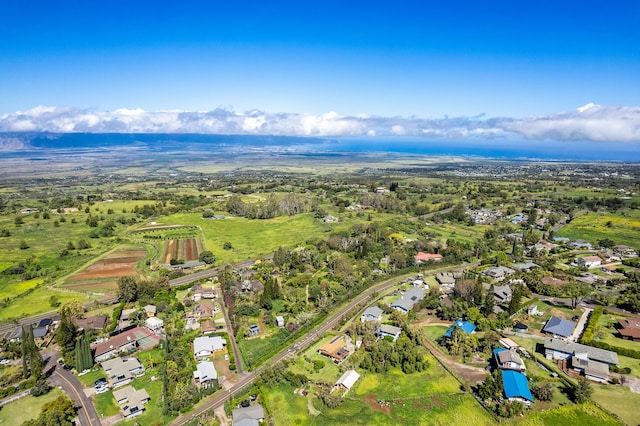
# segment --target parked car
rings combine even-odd
[[[108,382],[107,382],[106,378],[99,378],[99,379],[95,381],[94,386],[97,390],[99,388],[108,386]]]

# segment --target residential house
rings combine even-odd
[[[491,267],[485,270],[482,274],[496,280],[501,280],[508,276],[509,276],[515,273],[515,270],[507,267],[501,266],[497,266],[495,267]]]
[[[147,317],[155,317],[157,312],[157,309],[155,305],[149,305],[151,304],[144,306],[145,314],[146,312]]]
[[[125,331],[93,345],[92,346],[95,362],[101,362],[113,357],[121,353],[134,351],[139,348],[143,350],[149,349],[158,345],[161,339],[149,331],[140,327],[135,328]]]
[[[151,399],[145,389],[136,390],[131,386],[126,386],[125,388],[119,389],[113,391],[113,395],[118,404],[125,419],[132,418],[141,414],[145,411],[144,405]]]
[[[451,272],[441,272],[437,274],[436,274],[435,278],[441,287],[443,287],[446,289],[453,290],[453,289],[455,285],[456,279],[453,273]]]
[[[515,350],[509,350],[505,348],[497,348],[493,350],[493,356],[495,363],[497,367],[503,370],[513,370],[523,372],[526,370],[525,364],[521,358],[516,352]]]
[[[210,334],[216,331],[216,325],[214,320],[205,320],[200,323],[200,328],[203,334]]]
[[[575,259],[576,264],[581,267],[591,268],[594,267],[600,266],[602,263],[602,259],[598,256],[587,256],[585,257],[580,257]]]
[[[631,319],[627,318],[627,319],[618,320],[618,331],[621,337],[621,338],[640,342],[640,320],[636,319]]]
[[[205,299],[210,300],[215,298],[215,290],[211,287],[203,287],[202,290],[202,299]]]
[[[43,326],[44,327],[37,327],[33,329],[33,334],[34,340],[44,340],[46,337],[49,331],[47,327]]]
[[[157,335],[159,335],[163,333],[164,332],[163,328],[164,324],[162,319],[155,317],[148,317],[145,321],[145,325],[148,330]]]
[[[518,371],[510,370],[502,370],[503,390],[506,398],[511,401],[518,400],[528,406],[534,400],[530,390],[526,376]]]
[[[577,323],[570,321],[553,316],[552,316],[545,325],[542,330],[545,333],[552,334],[554,338],[562,337],[563,338],[569,338],[572,334]]]
[[[412,309],[414,305],[418,303],[426,296],[426,292],[422,289],[418,287],[413,287],[405,292],[400,298],[391,304],[391,307],[399,311],[404,313],[408,313]]]
[[[264,411],[263,407],[259,404],[255,404],[247,407],[243,407],[232,410],[232,422],[233,426],[258,426],[264,419]]]
[[[283,317],[284,316],[277,316],[276,319],[276,326],[281,328],[285,326],[285,321]]]
[[[630,258],[637,257],[638,253],[631,247],[624,245],[617,245],[613,247],[614,253],[621,258]]]
[[[569,361],[574,370],[582,372],[588,379],[604,383],[608,380],[609,367],[618,364],[618,356],[616,352],[606,350],[576,343],[557,339],[546,338],[544,342],[545,354],[547,359],[565,360]]]
[[[532,262],[528,261],[529,262],[521,263],[517,263],[513,265],[514,268],[523,271],[529,271],[532,269],[539,267],[540,266]]]
[[[334,386],[335,389],[341,389],[347,392],[349,391],[360,377],[360,375],[354,370],[347,370],[339,379]]]
[[[127,327],[131,325],[131,321],[130,317],[134,317],[133,316],[137,311],[137,309],[123,309],[120,316],[118,326],[119,330]]]
[[[253,324],[249,326],[249,334],[250,336],[254,336],[260,334],[260,329],[258,325],[254,324]]]
[[[414,258],[416,262],[416,264],[426,263],[430,261],[437,262],[441,262],[443,258],[441,254],[434,254],[430,253],[418,252],[418,254],[414,256]]]
[[[324,344],[318,349],[318,353],[322,355],[326,356],[333,360],[334,363],[339,364],[345,359],[349,356],[350,352],[346,348],[346,343],[343,335],[333,337],[330,341],[329,341]]]
[[[226,340],[219,336],[203,336],[194,338],[193,347],[193,351],[195,358],[199,360],[203,360],[210,356],[216,352],[223,351],[226,344]]]
[[[452,338],[452,333],[455,329],[459,329],[463,331],[468,334],[471,334],[475,332],[476,326],[470,322],[458,319],[449,327],[445,333],[445,337]]]
[[[376,335],[381,338],[387,337],[387,336],[392,338],[394,342],[399,338],[402,331],[402,329],[398,327],[386,324],[381,324],[376,331]]]
[[[581,240],[577,240],[569,243],[569,246],[576,249],[580,249],[593,250],[593,246],[591,243]]]
[[[194,307],[193,314],[196,318],[202,319],[207,318],[213,318],[215,314],[215,303],[210,300],[204,300]]]
[[[533,249],[537,252],[541,252],[543,251],[548,252],[558,247],[559,247],[559,245],[542,240],[530,247],[527,248],[529,249]]]
[[[512,288],[508,285],[502,285],[500,286],[494,286],[494,290],[493,294],[495,302],[499,304],[506,304],[510,302],[512,297]]]
[[[80,330],[86,330],[90,329],[95,330],[103,330],[105,325],[107,321],[107,315],[96,315],[86,318],[76,319],[75,317],[72,321],[76,327]]]
[[[206,388],[211,386],[218,381],[218,375],[215,369],[213,362],[207,361],[202,361],[197,364],[197,369],[193,373],[194,380],[196,384],[203,388]]]
[[[191,297],[193,302],[197,302],[201,301],[202,297],[202,293],[203,289],[201,284],[197,284],[192,287],[192,295]]]
[[[142,375],[145,371],[144,367],[137,358],[129,357],[131,358],[121,358],[117,357],[112,359],[102,362],[102,367],[109,379],[110,384],[112,388],[117,388],[125,385],[131,382],[136,377]]]
[[[376,306],[371,306],[366,309],[361,316],[361,322],[373,321],[377,321],[377,322],[381,321],[383,312],[382,309]]]

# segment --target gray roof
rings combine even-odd
[[[418,287],[413,287],[405,292],[400,298],[391,304],[392,308],[398,307],[407,312],[411,310],[414,304],[418,303],[425,297],[426,293],[424,290]]]
[[[545,338],[545,349],[550,349],[571,354],[576,353],[588,353],[588,359],[602,362],[613,365],[618,365],[618,356],[616,352],[614,352],[577,343],[557,339]]]
[[[208,361],[204,361],[197,364],[197,370],[193,373],[195,378],[197,378],[200,382],[204,382],[210,380],[217,380],[218,376],[214,366],[213,362]]]
[[[382,315],[383,311],[382,309],[376,306],[370,306],[372,307],[368,307],[363,313],[362,316],[369,316],[373,317],[378,318]]]
[[[195,338],[193,344],[193,351],[195,355],[202,351],[206,351],[213,352],[222,350],[226,342],[222,337],[218,336],[204,336]]]
[[[571,321],[566,320],[553,316],[547,321],[542,331],[565,337],[571,336],[576,325],[576,323]]]
[[[402,329],[398,327],[386,324],[383,324],[378,328],[379,332],[388,334],[393,335],[398,335],[401,333]]]
[[[256,404],[248,407],[244,407],[232,410],[232,417],[234,425],[243,420],[259,420],[264,419],[264,409],[260,404]]]

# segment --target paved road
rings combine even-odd
[[[101,426],[100,418],[93,404],[93,401],[84,393],[83,386],[74,374],[66,370],[57,364],[57,360],[60,356],[59,352],[52,350],[42,352],[46,362],[45,371],[51,371],[49,378],[50,383],[55,386],[61,387],[66,394],[74,401],[74,406],[76,407],[80,425],[85,426]]]
[[[171,423],[173,426],[181,425],[204,412],[212,408],[217,408],[220,406],[233,395],[247,386],[251,385],[266,366],[274,365],[297,352],[305,349],[309,346],[325,332],[331,330],[334,326],[338,325],[341,319],[350,311],[358,305],[368,300],[370,296],[376,293],[380,293],[396,285],[404,277],[400,276],[386,280],[381,283],[371,287],[361,293],[333,314],[324,322],[306,335],[302,337],[291,347],[281,352],[265,364],[254,371],[240,376],[240,380],[230,388],[216,394],[201,405],[188,415],[181,415]],[[467,264],[454,268],[450,268],[447,270],[463,270],[467,268],[476,266],[479,264]],[[431,275],[440,271],[438,269],[433,271],[427,271],[427,274]],[[415,275],[415,273],[410,273],[405,276]]]

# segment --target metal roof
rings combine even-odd
[[[547,321],[547,322],[542,331],[565,337],[571,336],[577,323],[570,321],[553,316]]]
[[[618,365],[618,354],[615,352],[589,346],[577,343],[564,341],[557,339],[546,338],[544,342],[545,349],[550,349],[570,354],[579,353],[588,353],[588,359],[602,362],[613,365]]]
[[[533,397],[530,391],[526,376],[514,370],[502,370],[503,387],[506,398],[522,398],[533,402]]]

